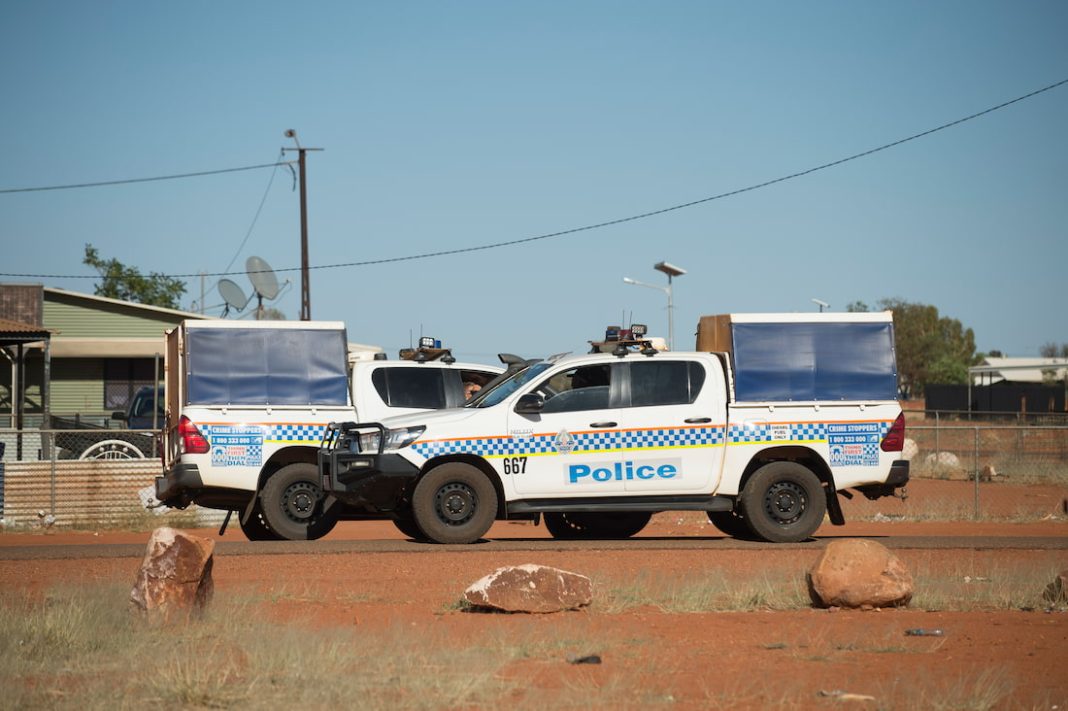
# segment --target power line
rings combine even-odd
[[[630,216],[545,234],[477,246],[458,248],[398,257],[315,266],[309,267],[316,270],[377,265],[489,250],[522,244],[579,233],[639,220],[742,194],[801,177],[881,152],[978,118],[1049,91],[1068,83],[1067,78],[1047,86],[978,112],[886,144],[801,171],[708,197]],[[88,279],[100,276],[39,274],[0,273],[0,276],[30,278],[55,278]],[[176,274],[167,276],[174,278],[195,278],[201,274]],[[292,267],[273,270],[277,272],[289,272],[300,271],[302,267]],[[238,273],[220,272],[202,275],[216,277],[229,276]]]
[[[197,177],[261,169],[283,165],[288,165],[292,162],[274,162],[276,163],[240,167],[152,177],[115,180],[75,184],[35,187],[0,189],[1,194],[49,191],[107,186],[159,181]]]
[[[284,164],[278,161],[274,166],[263,195],[249,227],[243,240],[232,258],[225,268],[227,272],[244,248],[257,222],[265,203],[277,172],[277,167]],[[279,158],[285,155],[280,151]]]

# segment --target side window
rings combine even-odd
[[[546,414],[601,409],[609,408],[610,374],[610,366],[606,365],[582,366],[559,373],[543,382],[536,389],[546,400],[542,413]]]
[[[650,360],[630,363],[630,394],[632,407],[684,404],[689,404],[695,401],[705,380],[705,369],[700,363],[664,360],[660,361]]]
[[[462,369],[459,373],[463,395],[462,396],[465,401],[473,398],[484,387],[497,376],[492,372],[468,369]]]
[[[446,405],[444,382],[441,369],[410,367],[385,367],[376,369],[372,374],[372,382],[382,400],[390,407],[429,409],[443,409]]]
[[[130,415],[134,417],[152,417],[152,410],[154,399],[152,391],[144,392],[143,391],[136,394]],[[157,407],[157,412],[161,415],[165,414],[165,401],[163,391],[161,390],[156,401]]]

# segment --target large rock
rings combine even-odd
[[[1053,605],[1063,605],[1068,604],[1068,569],[1060,572],[1056,578],[1047,586],[1043,594],[1044,600]]]
[[[201,610],[210,602],[213,592],[212,572],[214,541],[196,536],[168,527],[162,527],[153,531],[130,597],[133,608],[155,621],[165,622],[178,618],[187,618],[191,612]]]
[[[906,438],[904,441],[901,457],[906,460],[912,460],[919,452],[919,448],[916,442],[910,438]]]
[[[473,606],[511,612],[544,613],[576,609],[590,604],[592,597],[592,584],[589,578],[578,574],[550,567],[532,564],[500,568],[469,586],[464,593],[464,599]]]
[[[914,592],[912,576],[900,560],[884,546],[874,541],[859,539],[843,539],[829,543],[808,573],[809,590],[816,605],[854,608],[907,606]]]

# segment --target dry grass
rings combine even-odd
[[[593,607],[600,612],[617,613],[636,607],[651,606],[668,613],[686,613],[796,609],[811,605],[803,576],[773,580],[766,574],[739,579],[725,577],[717,572],[704,575],[680,580],[661,580],[642,576],[628,581],[609,581],[598,585]]]
[[[430,634],[412,635],[408,629],[366,633],[354,628],[310,631],[299,622],[275,625],[259,616],[247,601],[217,603],[202,619],[184,626],[157,629],[141,624],[126,608],[127,588],[101,587],[87,590],[57,590],[40,599],[21,598],[0,603],[0,687],[4,688],[0,708],[110,708],[141,707],[149,703],[168,708],[271,708],[288,705],[317,708],[350,706],[356,698],[361,708],[453,708],[483,705],[505,693],[510,686],[497,675],[503,666],[524,653],[515,645],[502,644],[459,646]]]
[[[979,562],[963,559],[948,569],[944,563],[933,565],[921,562],[911,566],[916,591],[910,607],[925,610],[973,611],[978,610],[1043,610],[1049,605],[1041,598],[1045,587],[1058,575],[1059,567],[1051,564],[1045,565]]]
[[[0,708],[121,709],[150,705],[164,709],[191,708],[359,707],[363,709],[422,708],[598,708],[693,707],[694,698],[676,699],[672,692],[671,675],[687,673],[681,657],[660,660],[655,684],[598,668],[560,666],[559,686],[543,690],[514,674],[513,664],[533,665],[534,671],[557,668],[567,656],[609,652],[625,668],[639,666],[656,638],[626,638],[612,631],[596,633],[512,618],[508,625],[489,624],[459,641],[435,626],[380,628],[345,626],[324,629],[299,618],[282,623],[262,614],[274,601],[333,600],[306,589],[281,590],[275,597],[247,591],[216,602],[203,617],[185,625],[157,628],[144,625],[128,611],[126,586],[101,585],[0,598]],[[643,605],[674,614],[806,608],[810,605],[799,569],[782,573],[787,586],[764,575],[726,577],[708,574],[674,582],[648,578],[599,584],[592,612],[612,615]],[[1036,604],[1055,571],[1048,565],[983,564],[980,559],[961,561],[949,571],[921,560],[913,564],[918,592],[914,606],[926,609],[1011,609]],[[945,638],[906,638],[896,629],[872,633],[870,629],[810,635],[790,631],[746,652],[765,656],[770,665],[782,654],[794,664],[854,663],[865,656],[934,654],[946,643]],[[1013,709],[1015,684],[1007,671],[978,670],[958,678],[908,679],[883,688],[850,689],[876,697],[864,708]],[[803,678],[718,680],[712,675],[698,706],[704,708],[807,708],[839,703],[833,698],[820,698]]]

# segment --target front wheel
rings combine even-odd
[[[431,540],[438,543],[471,543],[481,538],[489,529],[496,517],[498,500],[494,486],[479,469],[461,462],[451,462],[435,467],[422,477],[414,490],[412,498],[412,509],[415,525]]]
[[[820,481],[811,470],[795,462],[780,461],[767,464],[756,471],[745,486],[740,498],[744,518],[755,535],[768,542],[798,542],[808,539],[822,523],[826,510],[826,496]]]
[[[326,497],[319,485],[317,468],[311,463],[293,463],[279,469],[265,484],[260,495],[260,505],[268,527],[285,540],[313,540],[321,538],[331,531],[337,522],[336,501],[331,497]]]
[[[426,535],[422,531],[416,523],[414,518],[410,512],[397,515],[392,521],[397,530],[409,538],[419,542],[424,542],[428,540]]]
[[[741,538],[752,537],[753,534],[745,520],[737,513],[733,511],[706,511],[708,519],[715,528],[726,535],[736,538]]]

